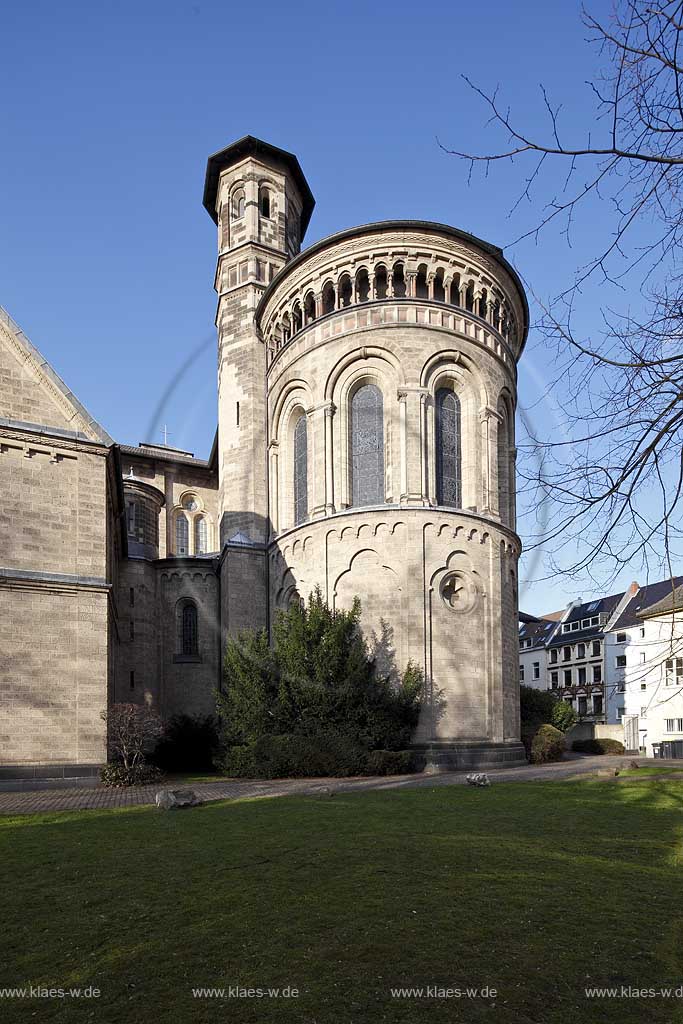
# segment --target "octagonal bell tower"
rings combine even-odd
[[[269,282],[299,250],[315,203],[296,156],[248,135],[208,159],[203,203],[218,227],[218,258],[214,284],[218,297],[216,324],[218,335],[218,450],[219,484],[218,507],[221,548],[224,552],[222,571],[226,606],[223,610],[224,631],[265,624],[267,601],[264,548],[268,535],[265,377],[266,373],[265,348],[256,328],[255,310]]]

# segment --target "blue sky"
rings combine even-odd
[[[214,225],[201,204],[206,157],[247,132],[297,153],[317,201],[306,243],[353,224],[394,217],[447,221],[505,247],[534,213],[528,209],[508,220],[514,175],[503,167],[468,184],[466,166],[443,152],[438,145],[475,149],[491,146],[486,112],[461,79],[464,73],[486,88],[497,85],[528,126],[545,125],[538,83],[565,104],[566,129],[578,131],[594,109],[584,81],[594,76],[598,58],[586,43],[577,5],[494,0],[485,6],[345,3],[267,2],[251,5],[214,2],[40,3],[6,5],[3,12],[3,97],[0,101],[0,300],[92,413],[122,443],[146,440],[149,422],[162,391],[191,350],[198,353],[180,391],[165,410],[173,444],[207,456],[215,428]],[[569,252],[558,234],[505,251],[540,295],[559,291],[592,238],[588,228]],[[546,381],[543,353],[531,344],[520,368],[520,399],[554,428],[552,402],[536,406]],[[539,584],[523,593],[523,601],[531,610],[546,610],[592,588],[592,584]],[[590,298],[583,315],[588,330],[600,307]],[[592,229],[599,227],[603,211],[594,209]],[[606,12],[608,4],[600,0],[591,9]]]

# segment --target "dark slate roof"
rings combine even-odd
[[[620,617],[614,628],[622,628],[638,624],[642,618],[683,608],[683,577],[679,576],[640,588],[638,594],[633,598]]]
[[[623,592],[618,594],[581,603],[573,608],[560,627],[557,633],[549,643],[548,647],[559,647],[578,642],[587,642],[598,637],[603,634],[606,623],[567,633],[562,631],[564,624],[599,615],[607,616],[607,622],[624,596]]]
[[[583,602],[572,609],[564,622],[571,622],[601,614],[611,615],[614,611],[621,600],[624,596],[624,591],[615,595],[612,595],[599,599]]]
[[[315,200],[296,156],[291,153],[251,136],[247,135],[223,149],[208,157],[203,200],[203,204],[214,221],[217,222],[216,205],[216,196],[219,177],[222,170],[251,155],[264,158],[274,165],[284,166],[294,178],[302,199],[301,232],[302,240],[308,226],[315,204]]]
[[[556,622],[539,619],[531,622],[526,622],[521,625],[519,631],[519,640],[533,639],[533,648],[544,646],[553,629],[557,626]]]

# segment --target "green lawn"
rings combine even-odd
[[[681,905],[683,782],[652,779],[644,782],[506,783],[482,791],[460,786],[356,793],[328,798],[286,798],[215,804],[178,812],[137,809],[0,818],[0,855],[3,873],[0,985],[97,986],[100,1000],[1,1000],[0,1021],[89,1021],[122,1024],[219,1021],[330,1024],[510,1021],[567,1024],[680,1020],[683,999],[585,999],[585,985],[648,987],[683,984],[683,912]],[[296,986],[299,998],[193,1000],[192,986]],[[494,987],[498,995],[484,999],[392,999],[390,986]]]

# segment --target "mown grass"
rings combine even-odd
[[[212,804],[176,813],[143,808],[0,819],[0,854],[3,868],[1,985],[96,986],[103,993],[97,1001],[2,999],[1,1021],[193,1022],[218,1021],[329,1024],[511,1021],[550,1024],[678,1020],[683,999],[586,999],[586,985],[656,987],[683,982],[683,913],[680,900],[683,832],[683,784],[655,779],[639,783],[594,781],[498,784],[485,791],[456,786]],[[192,997],[193,986],[296,986],[299,998],[199,1000]],[[498,995],[477,1000],[393,999],[391,986],[494,987]]]

